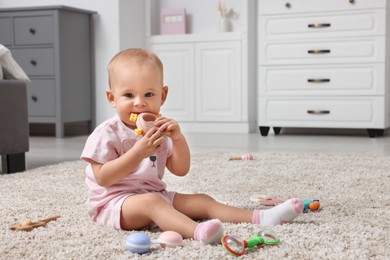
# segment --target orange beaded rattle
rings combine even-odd
[[[133,131],[136,136],[142,135],[145,133],[154,126],[154,122],[157,118],[161,116],[160,114],[156,115],[151,113],[139,113],[141,114],[132,113],[130,116],[129,120],[136,123],[137,128]],[[168,135],[171,133],[168,131],[164,133]]]

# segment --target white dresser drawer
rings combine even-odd
[[[332,13],[306,14],[291,16],[263,16],[259,17],[259,21],[258,32],[260,39],[267,40],[271,40],[311,38],[340,37],[353,37],[372,36],[385,35],[386,28],[386,13],[384,9],[370,9],[361,11]]]
[[[266,95],[290,95],[294,96],[301,95],[384,95],[385,83],[385,64],[363,64],[361,65],[328,65],[280,67],[281,66],[265,66],[259,67],[258,76],[259,74],[259,96]]]
[[[351,127],[355,128],[384,127],[384,97],[362,98],[364,97],[356,98],[349,97],[347,98],[340,98],[318,97],[312,98],[308,97],[302,98],[296,98],[286,97],[284,98],[260,98],[259,102],[259,111],[261,115],[259,116],[260,124],[264,126],[293,127]]]
[[[291,14],[313,12],[338,11],[347,11],[363,9],[376,8],[382,8],[386,7],[386,0],[319,0],[259,0],[258,3],[258,10],[259,14],[265,15],[274,14]]]
[[[385,37],[375,37],[373,38],[358,38],[338,39],[318,41],[313,40],[302,42],[291,42],[287,41],[283,42],[259,42],[259,58],[260,64],[266,65],[289,64],[309,64],[318,63],[322,64],[341,63],[372,62],[385,62]]]

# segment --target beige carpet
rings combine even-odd
[[[301,215],[295,222],[273,228],[283,242],[279,246],[259,248],[248,250],[242,259],[278,259],[282,258],[303,259],[390,259],[390,157],[349,156],[331,155],[254,154],[255,161],[227,161],[232,153],[215,152],[193,153],[193,162],[190,174],[183,178],[174,177],[167,173],[165,179],[171,189],[183,192],[205,192],[212,195],[220,201],[249,209],[262,208],[259,204],[250,201],[249,197],[253,193],[273,195],[279,198],[299,197],[320,199],[322,210]],[[0,259],[123,259],[136,258],[159,259],[234,259],[218,245],[210,246],[186,239],[184,247],[164,250],[154,245],[150,253],[141,256],[128,252],[125,247],[125,241],[129,232],[112,230],[93,224],[87,215],[84,205],[86,190],[83,172],[85,164],[79,161],[43,167],[21,173],[0,176],[1,203],[0,208]],[[61,219],[49,223],[46,228],[39,228],[29,232],[18,232],[7,229],[10,225],[28,218],[34,220],[48,217],[61,214]],[[234,234],[247,239],[259,230],[257,226],[249,224],[225,224],[226,233]],[[157,238],[160,231],[146,232],[153,238]]]

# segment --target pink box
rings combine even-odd
[[[160,14],[160,34],[185,34],[186,32],[186,10],[185,8],[182,8],[178,9],[161,9]]]

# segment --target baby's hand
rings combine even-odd
[[[158,127],[158,128],[161,133],[168,133],[168,136],[174,141],[179,138],[179,137],[181,134],[181,130],[179,124],[174,120],[169,118],[163,117],[158,117],[155,122],[155,126]]]
[[[152,127],[154,128],[149,129],[141,139],[136,142],[132,149],[138,150],[137,151],[137,153],[141,155],[144,158],[148,157],[156,153],[165,142],[165,138],[162,133],[157,127]]]

